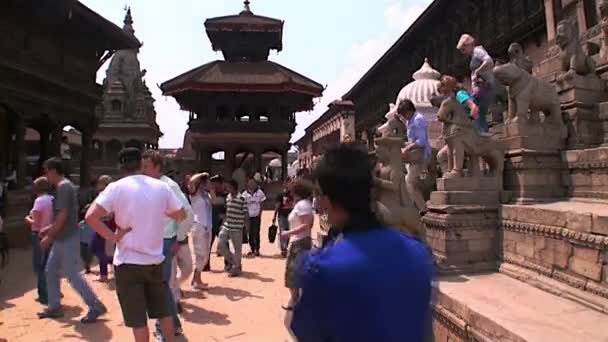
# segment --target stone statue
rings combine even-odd
[[[404,139],[399,137],[382,137],[375,140],[377,162],[379,167],[375,179],[377,213],[385,223],[399,229],[399,230],[422,238],[423,233],[420,214],[411,199],[407,190],[405,179],[405,169],[401,154],[401,149],[403,145]]]
[[[391,103],[389,106],[389,111],[385,114],[386,122],[377,129],[377,131],[381,137],[397,137],[404,138],[406,135],[406,130],[405,125],[397,116],[397,106]]]
[[[608,0],[600,0],[598,6],[599,12],[601,19],[600,25],[602,33],[602,41],[600,53],[600,58],[604,60],[608,60]]]
[[[542,111],[545,117],[545,123],[549,123],[553,124],[557,127],[563,127],[563,122],[560,104],[560,100],[554,87],[548,83],[533,76],[518,66],[512,63],[505,63],[507,64],[497,65],[494,69],[495,77],[502,83],[508,87],[509,101],[508,117],[505,123],[512,123],[523,120],[534,121],[539,121],[539,118],[528,118],[529,112],[538,115],[538,111]]]
[[[517,43],[512,43],[508,49],[509,61],[514,64],[518,66],[532,75],[533,67],[533,63],[528,57],[524,55],[523,49],[521,45]]]
[[[437,114],[439,121],[443,123],[442,132],[446,145],[443,150],[447,155],[447,166],[442,178],[455,178],[463,176],[463,172],[465,160],[465,154],[471,159],[470,166],[472,175],[477,176],[481,174],[480,162],[473,162],[480,159],[489,165],[489,174],[502,179],[502,174],[504,167],[504,156],[505,146],[500,142],[492,138],[490,134],[478,132],[466,112],[464,106],[457,102],[455,98],[449,97],[443,101]]]
[[[558,23],[556,31],[556,41],[560,51],[561,73],[557,78],[557,83],[567,83],[573,79],[577,75],[584,76],[590,74],[595,73],[595,64],[591,58],[584,52],[581,46],[576,28],[573,22],[569,20],[563,20]]]

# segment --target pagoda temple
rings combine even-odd
[[[141,149],[157,148],[159,138],[162,134],[156,121],[156,113],[154,107],[154,99],[143,78],[147,70],[142,70],[138,59],[139,47],[135,48],[118,50],[113,57],[107,70],[103,85],[103,99],[97,110],[97,115],[100,123],[94,137],[94,155],[96,168],[108,173],[114,172],[119,150],[125,147],[137,147]],[[123,31],[135,40],[132,15],[130,7],[126,13],[124,21]]]
[[[189,122],[188,141],[196,153],[197,162],[203,170],[231,175],[237,168],[251,175],[262,170],[262,154],[273,151],[281,156],[283,179],[287,173],[287,154],[290,147],[290,138],[295,128],[295,112],[313,110],[313,99],[322,95],[323,87],[318,83],[281,65],[268,60],[270,50],[282,51],[283,21],[253,14],[248,0],[240,14],[206,19],[205,27],[214,51],[221,51],[225,59],[207,63],[165,82],[161,86],[164,95],[173,96],[183,109],[190,112]],[[223,170],[212,170],[212,155],[218,152],[224,152]],[[244,165],[246,160],[252,160],[250,164]]]

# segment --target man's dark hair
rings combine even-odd
[[[237,191],[238,191],[238,182],[236,180],[230,179],[232,180],[228,180],[227,183],[231,186]]]
[[[411,100],[407,99],[403,99],[399,102],[398,106],[397,111],[400,115],[401,114],[408,112],[415,112],[416,110],[416,108],[414,104]]]
[[[142,159],[146,159],[151,161],[155,166],[161,166],[162,169],[164,159],[162,155],[159,151],[153,150],[146,150],[142,155]]]
[[[352,215],[361,215],[365,216],[371,214],[371,191],[373,183],[372,174],[373,166],[366,152],[352,144],[341,144],[328,148],[318,162],[313,172],[313,175],[319,186],[322,194],[327,197],[332,203],[341,207]]]
[[[53,158],[50,158],[44,162],[44,168],[47,170],[51,170],[55,171],[58,175],[63,176],[65,175],[64,165],[62,160],[56,157],[51,157]]]
[[[119,160],[120,166],[123,171],[128,173],[135,172],[139,171],[141,169],[141,165],[142,155],[140,149],[130,147],[122,149],[119,153]]]

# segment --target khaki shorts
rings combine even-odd
[[[163,281],[162,264],[156,265],[141,265],[124,264],[115,267],[116,289],[124,320],[126,326],[133,328],[141,328],[147,326],[147,319],[160,319],[171,315],[167,296],[168,292],[166,288],[167,284]]]

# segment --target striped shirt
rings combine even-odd
[[[246,214],[248,210],[245,200],[241,195],[237,195],[234,197],[230,193],[225,201],[227,201],[226,210],[226,218],[223,223],[223,227],[230,230],[237,230],[241,231],[245,225]]]

